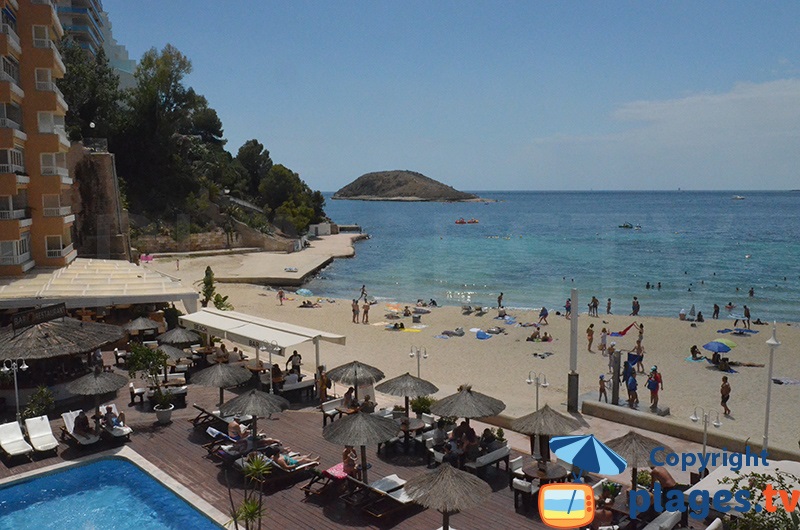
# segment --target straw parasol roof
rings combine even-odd
[[[183,358],[188,358],[191,354],[187,353],[179,348],[168,344],[163,344],[158,346],[157,350],[158,349],[165,353],[170,360],[177,361]]]
[[[637,469],[640,467],[649,467],[650,463],[650,455],[655,448],[662,448],[668,453],[675,451],[661,441],[645,436],[633,431],[629,431],[628,433],[621,437],[614,439],[604,444],[610,449],[626,460],[627,464],[632,468],[632,488],[636,488],[637,478]]]
[[[396,436],[399,430],[399,426],[394,420],[362,412],[358,412],[346,416],[326,426],[323,430],[323,437],[328,441],[339,445],[360,446],[361,450],[363,481],[368,483],[367,474],[366,446],[385,442]]]
[[[237,386],[250,380],[252,376],[249,370],[242,366],[223,363],[222,362],[191,375],[191,383],[209,387],[216,387],[220,389],[220,403],[224,402],[224,388]]]
[[[91,322],[84,322],[71,318],[66,317],[37,324],[17,332],[16,337],[10,326],[0,330],[0,358],[10,358],[30,360],[51,358],[68,355],[84,353],[91,351],[124,338],[124,332],[117,326]]]
[[[434,394],[440,390],[432,383],[407,373],[383,382],[375,387],[376,391],[391,395],[405,397],[406,416],[409,415],[409,397],[424,396]]]
[[[405,485],[406,492],[416,502],[424,507],[439,510],[443,515],[443,528],[449,528],[449,514],[463,511],[485,501],[492,491],[490,486],[484,481],[466,472],[455,469],[447,463],[442,463],[436,470],[416,476],[407,481]]]
[[[142,331],[149,330],[158,329],[159,323],[149,319],[145,317],[140,317],[136,319],[123,325],[122,328],[128,332],[133,331]]]
[[[356,399],[358,399],[357,390],[359,383],[374,383],[383,379],[386,375],[380,370],[370,365],[365,364],[358,361],[351,362],[334,368],[327,372],[327,377],[333,381],[346,385],[354,386],[356,393]]]
[[[200,343],[201,339],[199,335],[193,331],[185,329],[186,328],[177,327],[162,334],[156,337],[157,341],[162,344],[169,344],[179,346],[187,346],[193,344]]]
[[[557,412],[545,404],[542,408],[530,414],[518,418],[512,422],[511,426],[512,430],[523,434],[534,435],[561,436],[568,434],[580,427],[580,423],[573,418],[565,416]]]
[[[457,393],[446,397],[439,400],[431,406],[431,412],[439,416],[458,417],[467,419],[474,418],[479,418],[497,415],[505,409],[505,405],[502,401],[472,390],[471,385],[462,385]]]
[[[269,416],[274,413],[280,412],[289,408],[289,401],[282,397],[256,390],[249,390],[243,394],[221,405],[220,410],[222,416],[242,416],[249,415],[253,417],[253,426],[252,431],[254,439],[257,433],[257,420],[258,416]]]
[[[115,392],[129,383],[128,378],[120,374],[113,372],[105,372],[97,369],[92,373],[88,374],[72,381],[66,384],[66,389],[72,394],[92,396],[105,394]]]

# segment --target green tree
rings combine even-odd
[[[252,139],[247,141],[240,148],[237,154],[236,158],[245,172],[245,177],[247,181],[247,191],[251,197],[255,197],[259,194],[261,181],[264,179],[273,167],[273,163],[270,157],[269,151],[265,150],[263,145],[256,140]]]
[[[226,472],[225,476],[228,487],[231,506],[231,512],[232,519],[226,526],[233,524],[237,530],[241,525],[246,530],[262,529],[262,520],[266,512],[263,500],[263,488],[261,484],[266,477],[272,470],[272,463],[261,453],[255,452],[246,458],[243,467],[243,471],[245,479],[245,485],[243,499],[239,506],[234,506],[232,491]]]
[[[119,88],[119,79],[110,65],[105,53],[101,48],[93,59],[72,38],[66,38],[60,42],[60,50],[66,69],[66,76],[56,81],[69,108],[65,117],[65,124],[71,139],[79,140],[85,137],[100,137],[107,138],[116,132],[121,118],[120,104],[123,95]]]
[[[304,204],[296,204],[294,200],[290,199],[277,208],[275,215],[274,222],[285,232],[291,235],[299,235],[305,232],[314,216],[314,212],[312,208]]]
[[[800,506],[796,506],[793,512],[789,512],[776,494],[772,499],[772,504],[778,508],[771,513],[765,509],[756,512],[755,505],[766,506],[766,497],[764,492],[767,488],[788,491],[791,499],[792,492],[800,482],[800,478],[790,473],[776,469],[771,473],[739,473],[734,477],[726,477],[720,480],[721,484],[729,485],[732,493],[742,490],[748,491],[751,507],[749,511],[732,516],[728,515],[725,520],[726,528],[733,530],[756,530],[789,529],[800,530]]]
[[[213,301],[216,293],[216,290],[213,271],[210,266],[207,266],[204,277],[202,281],[201,296],[202,297],[200,301],[202,307],[208,307],[209,302]]]

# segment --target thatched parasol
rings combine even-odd
[[[633,431],[629,431],[626,435],[609,441],[605,445],[626,460],[628,466],[632,467],[632,476],[631,487],[635,490],[637,483],[637,469],[640,467],[648,467],[651,461],[650,457],[653,450],[657,448],[662,448],[668,453],[675,452],[661,441],[650,438]]]
[[[399,427],[394,420],[362,412],[358,412],[346,416],[324,427],[323,436],[327,441],[341,445],[357,446],[361,447],[363,481],[368,482],[367,473],[366,446],[385,442],[398,435]]]
[[[252,376],[249,370],[242,366],[223,363],[217,363],[215,365],[193,374],[191,378],[191,383],[209,387],[215,387],[219,388],[220,394],[220,405],[224,400],[224,389],[230,387],[237,386],[250,380]]]
[[[529,435],[531,444],[531,454],[535,454],[535,436],[539,435],[540,459],[549,460],[550,456],[548,440],[550,436],[561,436],[566,435],[580,427],[580,423],[573,418],[560,414],[545,404],[542,408],[530,414],[518,418],[510,424],[513,431]]]
[[[405,397],[406,416],[409,416],[409,397],[425,396],[434,394],[440,390],[432,383],[407,373],[383,382],[376,386],[375,390],[386,394]]]
[[[449,515],[463,511],[485,501],[492,491],[490,486],[484,481],[466,472],[455,469],[447,463],[443,463],[436,470],[413,477],[404,486],[407,493],[416,502],[424,507],[439,510],[443,515],[443,529],[449,529]]]
[[[117,391],[127,385],[129,381],[127,377],[117,373],[104,371],[98,366],[96,366],[94,372],[81,377],[66,384],[66,390],[73,394],[89,396],[95,396],[95,420],[98,425],[100,420],[99,397],[102,395]]]
[[[200,343],[201,339],[199,335],[193,331],[178,327],[161,334],[155,338],[161,344],[169,344],[177,346],[188,346],[194,344]]]
[[[497,415],[505,409],[505,405],[502,401],[472,390],[471,385],[462,385],[456,394],[451,395],[441,399],[432,405],[431,412],[439,416],[457,417],[464,418],[468,421],[471,418],[479,418]]]
[[[84,322],[71,318],[66,317],[37,324],[23,330],[17,330],[16,335],[10,326],[0,331],[0,358],[9,358],[30,360],[51,358],[89,352],[124,338],[124,333],[119,327],[111,325],[91,322]]]
[[[160,324],[156,322],[145,317],[140,317],[123,325],[122,328],[128,332],[132,331],[136,331],[157,330]]]
[[[256,390],[250,390],[245,393],[221,405],[220,410],[222,416],[240,416],[249,415],[253,417],[252,433],[254,442],[257,434],[257,416],[269,416],[274,413],[280,412],[289,408],[289,401],[282,397]]]
[[[358,387],[359,383],[368,383],[373,384],[383,379],[386,375],[380,370],[372,366],[356,361],[351,362],[334,368],[327,372],[328,379],[346,385],[353,386],[355,390],[355,398],[358,402]]]

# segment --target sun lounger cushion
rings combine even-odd
[[[35,418],[29,418],[25,420],[26,429],[28,433],[28,437],[35,450],[41,452],[51,451],[57,448],[59,444],[52,432],[47,416],[40,416]]]
[[[107,425],[104,425],[104,430],[115,438],[124,437],[129,437],[133,430],[129,426],[125,425],[115,426],[111,427]],[[119,414],[115,404],[110,404],[114,413],[118,415]],[[101,411],[105,410],[108,405],[101,406]]]
[[[81,410],[62,413],[62,418],[65,424],[64,428],[64,432],[81,445],[90,445],[100,440],[99,436],[91,434],[86,437],[74,434],[74,423]]]
[[[25,441],[19,424],[15,421],[4,424],[0,425],[0,448],[11,457],[21,455],[30,454],[34,449]]]

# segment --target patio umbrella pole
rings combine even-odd
[[[450,513],[446,511],[442,512],[443,516],[443,522],[442,529],[445,530],[449,530],[449,519]]]
[[[409,401],[410,401],[408,396],[405,396],[405,413],[406,417],[410,417],[410,409],[409,405],[410,405]]]
[[[224,401],[224,388],[222,387],[221,386],[219,390],[220,392],[220,398],[219,405],[222,405]]]
[[[366,446],[362,444],[361,449],[362,471],[362,481],[368,484],[367,463],[366,450]]]

